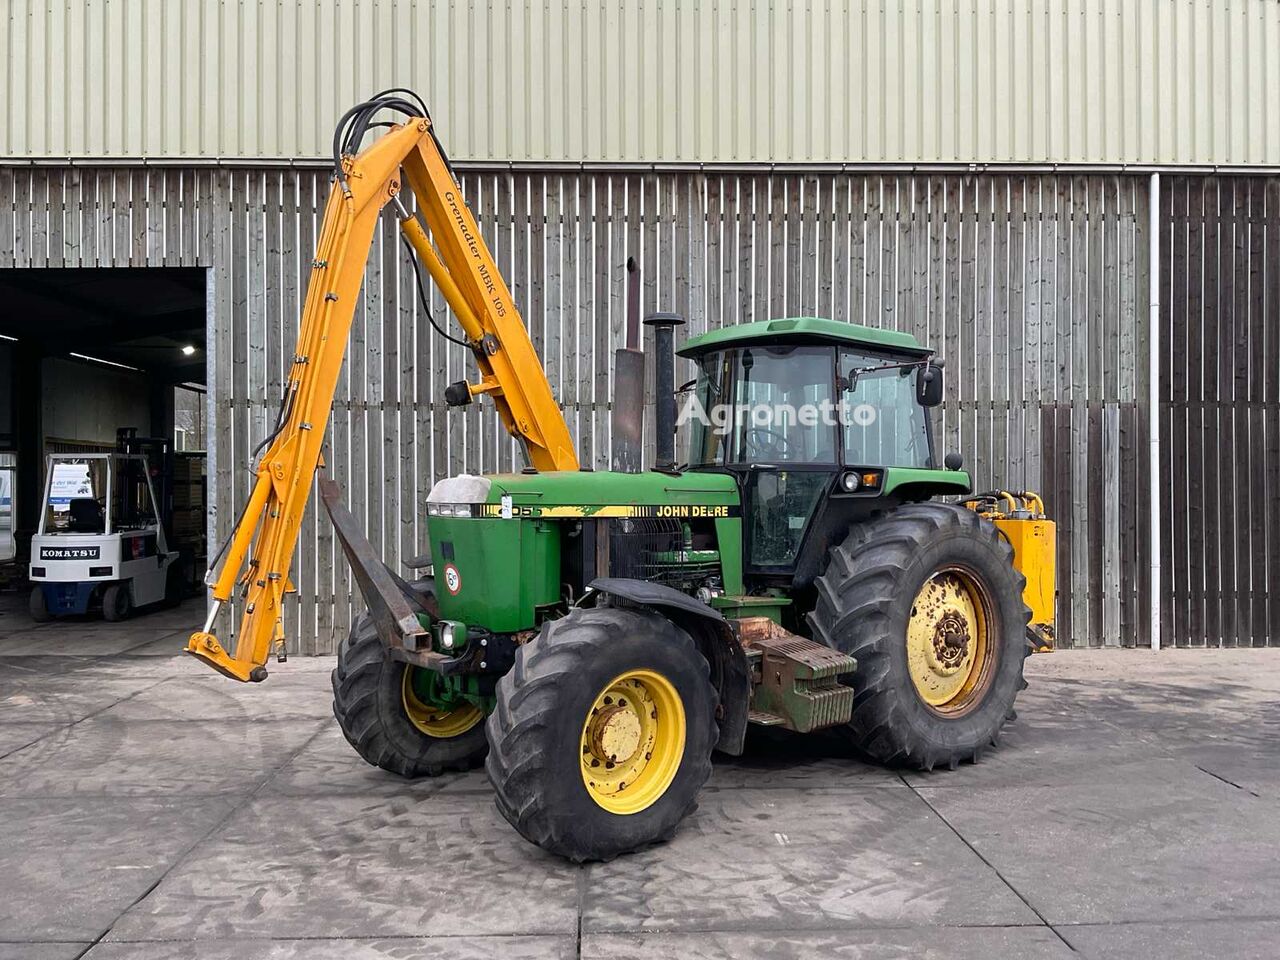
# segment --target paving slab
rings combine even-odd
[[[1178,749],[1177,755],[1200,770],[1218,778],[1254,796],[1280,800],[1280,752],[1274,745],[1280,742],[1280,733],[1271,746],[1243,746],[1232,743],[1218,743]]]
[[[92,671],[70,675],[40,673],[37,669],[11,669],[12,661],[0,660],[0,670],[5,671],[0,678],[0,724],[14,722],[26,723],[73,724],[100,713],[160,682],[164,677],[138,675],[120,676],[95,676]]]
[[[300,797],[314,797],[328,795],[354,795],[368,797],[422,799],[442,793],[491,795],[492,791],[487,779],[480,770],[463,774],[450,772],[439,776],[408,780],[365,762],[345,739],[335,721],[330,720],[307,746],[278,771],[263,788],[263,796],[282,795]],[[450,810],[451,806],[441,806],[442,811]]]
[[[496,960],[574,960],[577,956],[575,938],[568,936],[503,936],[485,937],[462,937],[361,939],[250,940],[192,941],[153,943],[138,942],[122,943],[107,942],[96,945],[87,955],[86,960]]]
[[[1160,960],[1203,960],[1207,958],[1230,958],[1234,960],[1274,960],[1280,953],[1280,919],[1219,921],[1108,924],[1104,925],[1063,926],[1058,930],[1079,955],[1090,960],[1129,960],[1133,958],[1148,957]]]
[[[45,627],[15,633],[0,640],[0,656],[106,656],[125,653],[144,644],[165,638],[173,638],[177,647],[182,645],[177,640],[178,635],[172,627],[149,627],[127,622],[112,624],[109,630],[95,625],[63,624],[52,629]]]
[[[677,957],[686,960],[810,960],[817,957],[856,960],[1065,960],[1074,956],[1070,948],[1047,927],[923,927],[916,929],[869,929],[828,932],[763,931],[750,933],[713,931],[690,934],[584,934],[581,954],[582,960],[648,960]]]
[[[897,772],[864,761],[844,738],[828,734],[802,735],[768,729],[750,730],[743,755],[738,757],[717,756],[708,790],[764,789],[859,788],[875,786],[901,786]]]
[[[193,852],[142,901],[119,918],[107,940],[201,940],[242,937],[288,939],[503,935],[573,935],[576,931],[579,869],[530,845],[513,832],[490,803],[473,804],[459,814],[442,813],[433,799],[324,796],[304,799],[273,797],[256,800]]]
[[[147,641],[124,651],[123,656],[127,658],[142,658],[185,659],[185,650],[190,635],[193,631],[190,628]]]
[[[217,794],[245,794],[257,787],[320,730],[323,721],[311,720],[253,724],[184,723],[121,720],[98,716],[56,731],[0,761],[0,797],[145,796],[205,796]]]
[[[32,942],[10,943],[0,942],[0,960],[78,960],[90,946],[91,941],[85,942],[50,942],[36,943]]]
[[[145,721],[167,720],[178,721],[196,720],[265,725],[288,719],[332,718],[332,693],[327,675],[307,673],[287,680],[272,678],[262,684],[245,684],[222,677],[203,667],[190,657],[183,657],[172,665],[172,675],[162,683],[149,687],[137,695],[111,708],[105,715],[114,719]]]
[[[976,924],[997,925],[1036,923],[1039,918],[911,791],[902,785],[859,790],[805,790],[788,794],[759,788],[705,795],[698,810],[669,844],[593,867],[584,893],[583,932],[713,930],[760,930],[902,925]]]
[[[20,749],[53,732],[61,729],[58,725],[15,722],[0,724],[0,758]]]
[[[228,799],[204,799],[199,805],[152,798],[99,797],[78,799],[0,800],[0,935],[7,940],[90,940],[101,935],[123,911],[142,896],[175,862],[233,807]]]
[[[33,677],[102,678],[123,679],[139,677],[161,679],[175,675],[178,671],[158,658],[146,658],[123,655],[108,657],[89,655],[77,656],[33,655],[29,656],[0,656],[0,688],[8,677]]]
[[[978,764],[964,763],[953,771],[941,768],[932,771],[902,770],[901,775],[911,785],[934,788],[964,788],[976,786],[1064,785],[1099,776],[1129,777],[1132,764],[1148,764],[1153,760],[1171,761],[1174,755],[1165,747],[1118,731],[1114,726],[1078,713],[1072,714],[1059,703],[1051,710],[1028,705],[1019,710],[1018,717],[1004,728],[998,746],[985,751]],[[1185,775],[1189,763],[1171,764],[1163,772],[1169,776]],[[1162,773],[1159,765],[1150,767],[1148,772]]]
[[[1130,778],[1098,777],[1067,785],[1019,787],[919,788],[920,794],[1051,923],[1125,922],[1254,917],[1273,903],[1280,886],[1280,808],[1189,767],[1184,776],[1168,776],[1169,767],[1179,761],[1163,760],[1130,767]]]

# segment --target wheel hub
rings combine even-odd
[[[925,703],[939,712],[953,714],[965,711],[974,702],[974,693],[989,672],[987,615],[983,589],[975,578],[965,570],[953,568],[939,571],[929,578],[920,589],[912,606],[906,639],[908,668],[916,690]]]
[[[614,705],[600,712],[592,723],[592,752],[595,757],[614,763],[625,762],[633,758],[639,747],[642,730],[640,719],[636,712],[624,705]]]
[[[632,814],[644,809],[660,798],[674,778],[684,751],[685,717],[682,701],[670,681],[652,670],[634,670],[617,677],[594,699],[583,724],[580,748],[581,773],[589,795],[602,808],[614,814]]]
[[[949,675],[959,670],[963,662],[967,657],[970,644],[969,624],[963,613],[955,609],[947,609],[939,620],[934,633],[933,646],[938,672],[942,675]]]

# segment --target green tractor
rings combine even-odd
[[[626,345],[616,353],[610,473],[580,468],[574,442],[516,305],[469,209],[423,101],[399,87],[351,107],[335,131],[333,180],[277,423],[261,444],[253,491],[208,575],[214,602],[186,650],[238,682],[264,681],[270,652],[283,660],[290,563],[316,472],[329,414],[369,253],[384,207],[395,207],[425,316],[438,333],[469,349],[476,379],[443,390],[448,404],[491,403],[530,464],[521,474],[452,477],[436,483],[427,497],[429,552],[408,565],[426,575],[411,584],[387,568],[344,505],[336,483],[321,479],[320,492],[369,610],[341,646],[333,677],[334,711],[346,738],[366,761],[409,778],[486,764],[500,810],[524,837],[571,860],[606,859],[668,838],[694,808],[715,751],[740,754],[750,725],[838,732],[876,761],[928,768],[979,759],[1012,713],[1029,644],[1053,640],[1053,529],[1035,495],[998,492],[946,503],[971,491],[955,453],[939,465],[929,414],[943,399],[943,370],[931,352],[909,335],[808,317],[729,326],[691,339],[678,351],[696,370],[677,418],[673,314],[653,315],[656,462],[642,467],[645,360],[639,342],[639,287],[632,263]],[[448,303],[462,338],[448,334],[431,315],[422,267]],[[234,650],[225,649],[213,631],[220,607],[233,604],[242,612]],[[687,462],[678,465],[673,444],[679,424],[688,430]]]
[[[713,751],[740,755],[750,725],[836,732],[877,762],[928,769],[976,760],[997,740],[1022,686],[1032,601],[1045,574],[1042,552],[1024,548],[1020,564],[1007,527],[1030,523],[1051,535],[1051,523],[1027,510],[985,515],[971,504],[939,500],[970,494],[970,479],[953,453],[940,468],[929,416],[942,397],[942,365],[910,335],[809,317],[729,326],[689,340],[679,352],[697,369],[678,415],[689,436],[686,463],[674,463],[673,315],[646,320],[656,327],[657,463],[636,472],[551,471],[449,478],[436,483],[428,498],[430,553],[414,562],[433,576],[406,585],[371,558],[332,486],[322,494],[372,609],[342,645],[333,678],[334,710],[346,738],[368,762],[410,778],[486,764],[501,813],[527,840],[576,861],[607,859],[669,838],[692,810],[712,770]],[[617,382],[615,438],[638,435],[636,376]],[[639,462],[635,449],[615,454],[614,462]]]

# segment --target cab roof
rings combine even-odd
[[[681,356],[692,357],[710,350],[761,342],[837,344],[906,352],[925,355],[933,352],[920,344],[913,335],[905,332],[875,328],[817,317],[796,317],[754,322],[724,327],[692,338],[676,352]]]

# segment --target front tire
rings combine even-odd
[[[133,609],[132,599],[129,582],[110,584],[102,593],[102,610],[105,621],[116,622],[128,619]]]
[[[544,849],[574,861],[605,860],[669,839],[683,820],[696,808],[697,795],[711,774],[710,757],[719,733],[714,714],[716,694],[708,678],[708,665],[688,633],[657,614],[637,610],[605,607],[573,610],[565,618],[545,624],[536,638],[518,650],[514,668],[498,682],[496,707],[488,722],[490,750],[486,768],[495,790],[498,809],[522,836]]]
[[[449,712],[433,710],[415,694],[418,669],[389,657],[369,615],[362,617],[339,647],[338,662],[331,675],[334,714],[347,741],[366,762],[406,778],[437,776],[449,770],[463,771],[479,765],[487,749],[482,712],[468,705]],[[425,599],[429,609],[434,609],[434,599],[429,580],[412,585]]]
[[[32,619],[37,622],[48,622],[54,619],[53,614],[49,613],[43,589],[38,586],[32,588],[29,598],[29,613]]]
[[[883,763],[931,769],[979,759],[984,749],[995,744],[1025,682],[1022,671],[1027,652],[1026,627],[1030,614],[1021,597],[1025,580],[1012,565],[1013,552],[994,525],[963,506],[935,502],[912,504],[852,529],[844,542],[831,549],[825,571],[817,580],[818,602],[809,619],[815,638],[858,659],[852,682],[856,692],[852,719],[846,730],[852,741],[872,758]]]

